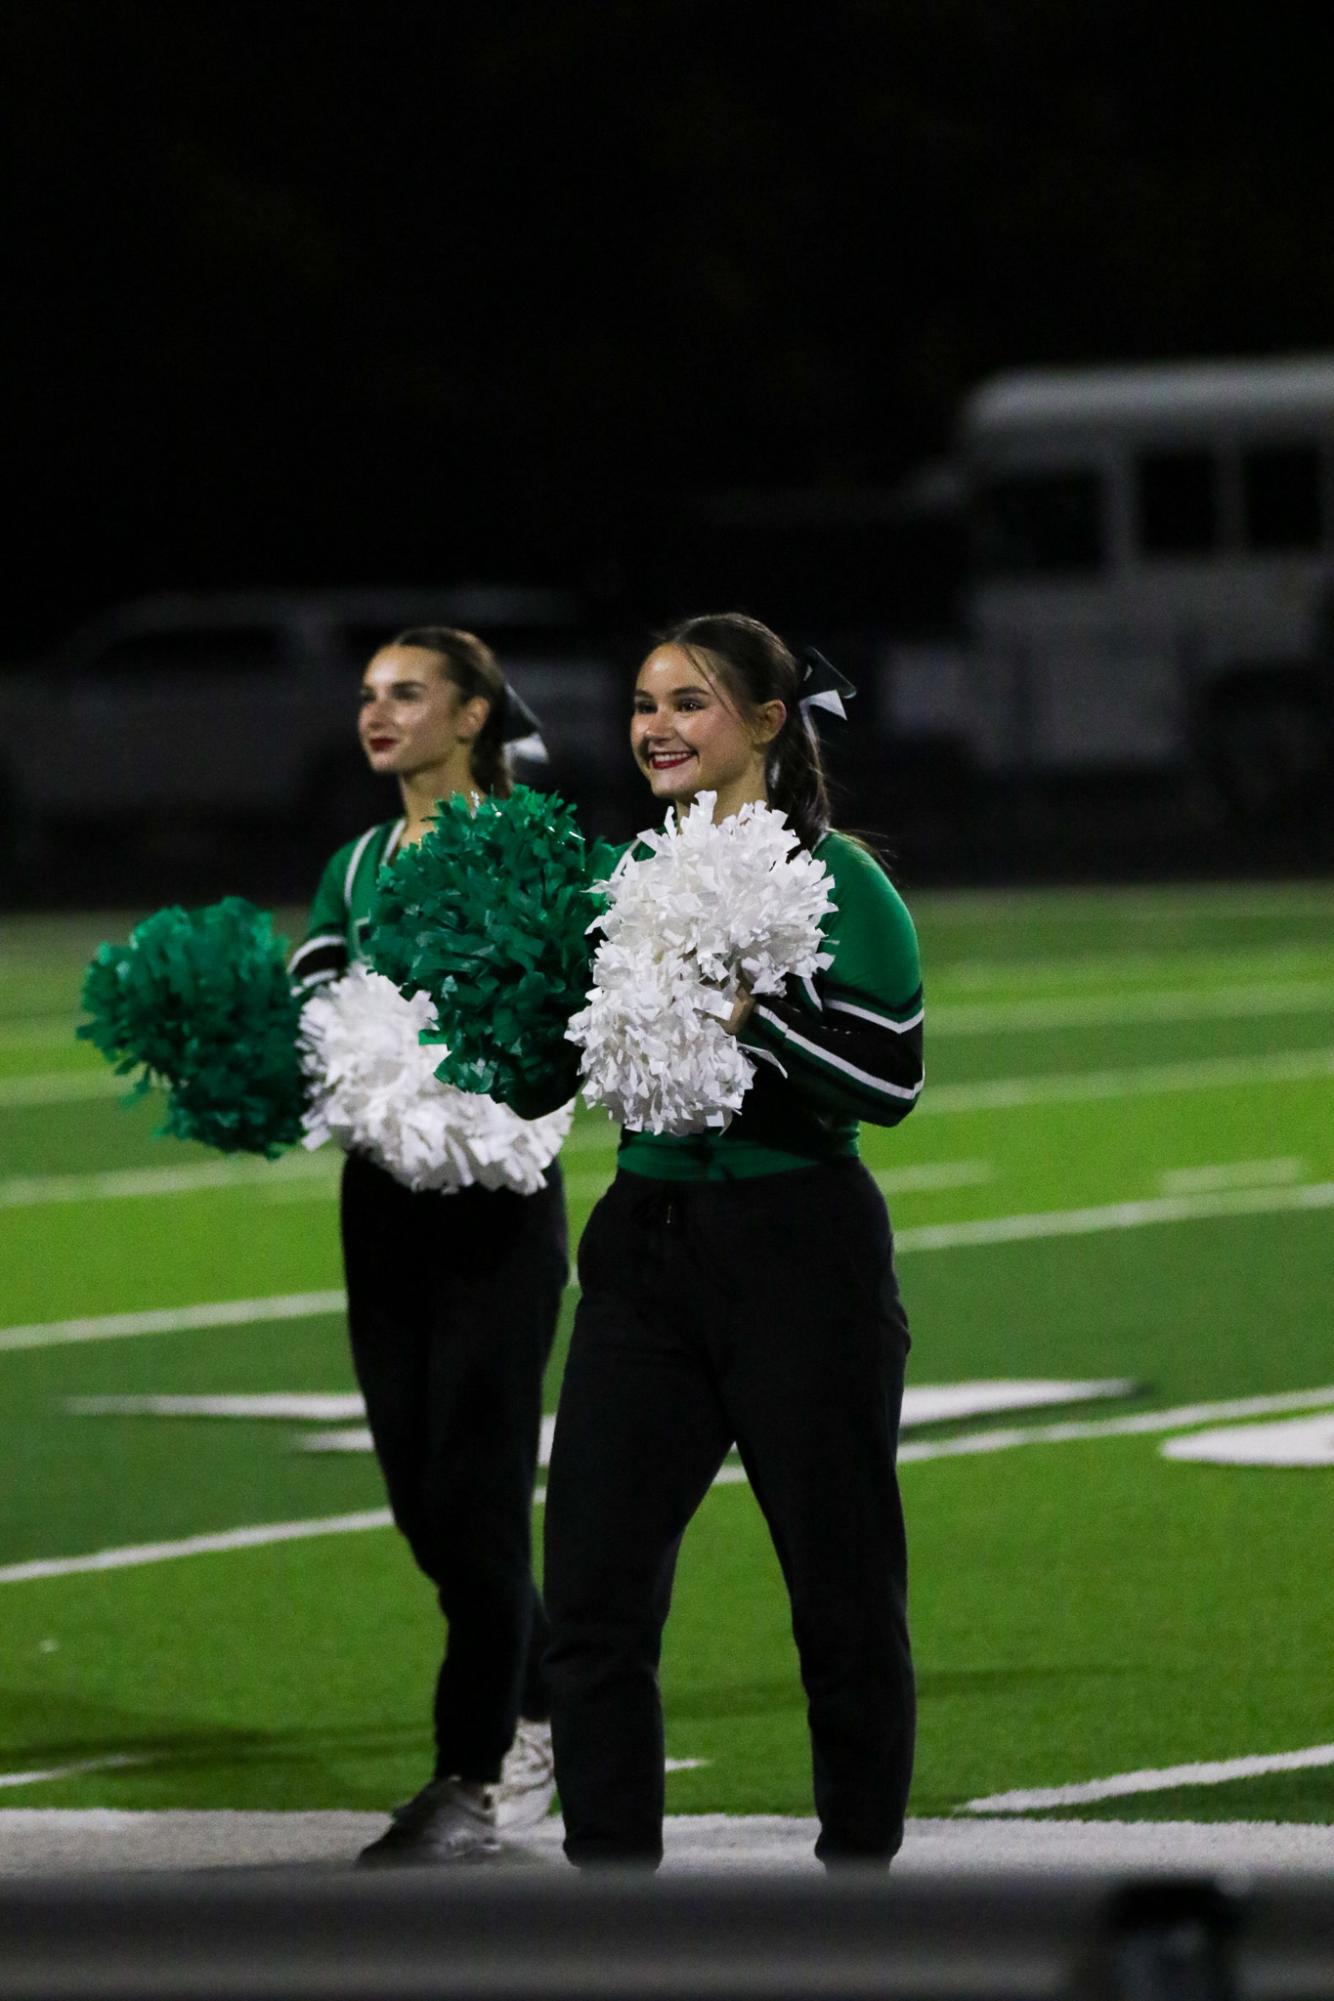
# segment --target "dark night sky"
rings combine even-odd
[[[747,485],[843,490],[887,483],[945,447],[959,394],[1001,364],[1334,348],[1334,150],[1329,129],[1330,30],[1322,4],[1211,11],[1128,0],[1083,7],[1053,0],[489,0],[468,5],[294,0],[8,0],[0,56],[11,158],[6,378],[18,528],[6,639],[23,643],[110,599],[155,586],[276,581],[446,580],[467,573],[577,581],[633,565],[685,494]]]

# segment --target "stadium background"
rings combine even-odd
[[[997,366],[1334,348],[1334,279],[1320,246],[1332,170],[1306,9],[1280,7],[1223,31],[1126,3],[1077,21],[1059,7],[650,5],[93,7],[6,10],[4,88],[26,195],[14,217],[8,394],[18,521],[3,643],[3,685],[35,690],[50,720],[5,757],[60,758],[59,676],[46,649],[79,618],[144,591],[495,581],[576,591],[596,646],[628,667],[650,625],[707,589],[818,632],[914,634],[948,609],[961,555],[949,536],[913,541],[876,505],[944,449],[961,395]],[[1328,1467],[1198,1464],[1160,1449],[1223,1418],[1151,1415],[1261,1399],[1255,1419],[1327,1414],[1332,916],[1327,821],[1238,830],[1200,816],[1176,789],[996,799],[911,771],[889,742],[847,739],[840,754],[847,816],[888,836],[922,935],[932,1011],[931,1084],[919,1115],[866,1144],[900,1230],[917,1384],[1064,1382],[1064,1403],[917,1426],[904,1457],[924,1708],[916,1812],[1179,1765],[1279,1757],[1328,1743]],[[82,833],[8,876],[0,943],[0,1352],[7,1415],[0,1553],[5,1804],[377,1808],[418,1780],[431,1605],[383,1526],[145,1561],[145,1546],[378,1510],[373,1462],[301,1441],[353,1420],[92,1409],[86,1399],[346,1394],[330,1162],[227,1165],[161,1141],[72,1037],[81,965],[154,903],[242,889],[293,910],[308,876],[302,828],[177,845],[170,822],[124,842]],[[666,1660],[672,1811],[805,1812],[807,1749],[780,1585],[751,1496],[736,1483],[712,1494],[688,1540]],[[1334,1820],[1329,1763],[1083,1802],[1083,1816]],[[611,1168],[607,1129],[584,1117],[568,1154],[576,1230]],[[782,494],[790,530],[711,535],[700,522],[766,516],[754,497]],[[136,1562],[83,1568],[96,1551],[138,1551]]]

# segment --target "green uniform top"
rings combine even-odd
[[[364,941],[379,870],[396,847],[407,822],[403,818],[375,825],[337,851],[324,870],[310,911],[305,939],[293,955],[289,969],[296,989],[302,996],[341,976],[352,962],[364,958]]]
[[[893,1126],[909,1113],[923,1088],[923,1003],[918,942],[907,908],[876,859],[857,842],[829,831],[812,850],[829,871],[834,909],[823,920],[824,943],[833,963],[812,979],[790,980],[782,997],[760,996],[739,1036],[755,1061],[755,1076],[739,1111],[724,1130],[682,1137],[623,1131],[617,1165],[626,1171],[656,1179],[715,1181],[774,1174],[857,1154],[859,1121]],[[531,1118],[567,1100],[577,1087],[577,1052],[572,1048],[513,1107]]]

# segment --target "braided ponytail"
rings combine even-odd
[[[829,829],[830,807],[820,747],[814,729],[800,705],[801,670],[794,654],[775,633],[755,619],[740,613],[724,613],[686,619],[662,636],[661,643],[678,646],[692,657],[709,678],[720,676],[726,692],[743,716],[776,699],[784,703],[785,720],[767,751],[766,778],[769,802],[784,812],[803,846],[810,851]]]

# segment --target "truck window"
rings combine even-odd
[[[1322,541],[1321,499],[1322,473],[1320,454],[1317,446],[1293,443],[1255,446],[1242,453],[1241,463],[1244,539],[1248,548],[1263,552],[1318,550]]]
[[[1104,563],[1106,547],[1105,515],[1101,479],[1095,470],[1062,469],[989,477],[980,484],[975,503],[976,556],[982,573],[993,576],[1069,576],[1096,572]]]
[[[1217,462],[1211,453],[1198,450],[1166,450],[1141,453],[1135,461],[1134,476],[1138,545],[1143,555],[1174,557],[1212,554],[1219,545],[1221,516]]]
[[[111,642],[91,665],[97,674],[133,678],[162,676],[176,672],[193,680],[236,673],[252,673],[278,665],[283,657],[280,635],[274,627],[240,627],[181,629],[125,634]]]

